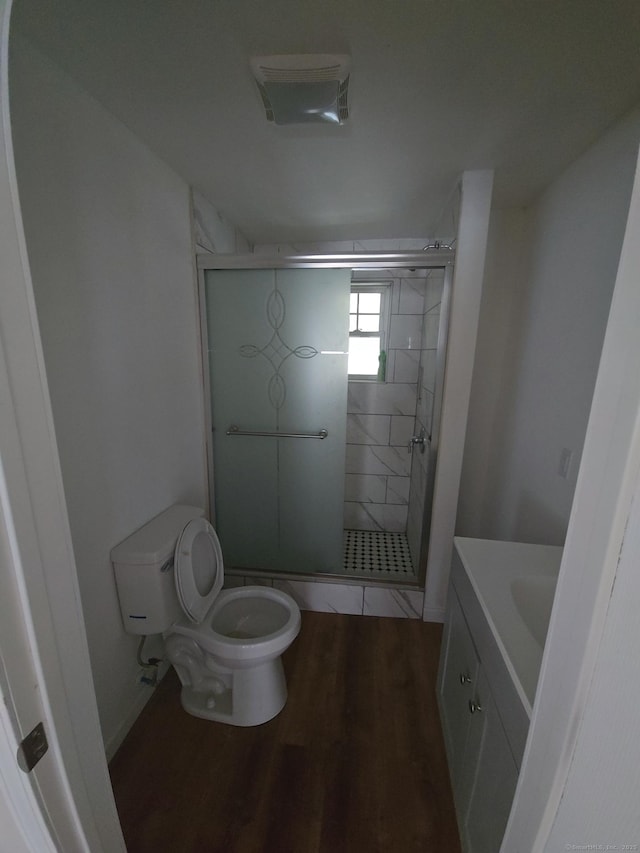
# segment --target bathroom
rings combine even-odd
[[[108,556],[112,546],[172,502],[206,502],[205,413],[199,381],[198,316],[193,276],[190,198],[186,182],[147,149],[146,145],[36,49],[22,44],[14,71],[18,108],[13,119],[20,194],[87,633],[97,702],[108,757],[112,755],[149,695],[136,683],[135,643],[123,632]],[[459,535],[554,544],[564,543],[625,224],[638,142],[638,112],[632,112],[567,161],[538,199],[526,208],[493,208],[491,215],[456,528]],[[207,226],[204,249],[245,254],[252,248],[240,230],[203,199],[198,201]],[[375,245],[380,249],[418,248],[395,241]],[[571,455],[563,477],[557,473],[565,449]],[[446,588],[434,600],[432,609],[443,611]],[[32,134],[33,126],[48,128],[46,133]],[[438,237],[448,238],[446,221]]]

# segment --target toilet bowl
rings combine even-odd
[[[221,548],[215,531],[197,508],[178,506],[170,508],[112,551],[123,619],[126,629],[137,634],[162,632],[168,657],[182,683],[181,701],[185,710],[196,716],[240,726],[258,725],[272,719],[284,706],[288,694],[281,656],[299,633],[301,621],[299,608],[290,596],[277,589],[261,586],[240,587],[222,591],[224,576]],[[172,538],[166,531],[173,531],[173,558],[159,542]]]
[[[194,625],[185,620],[178,621],[164,634],[168,658],[178,673],[183,686],[181,696],[183,707],[191,714],[208,719],[219,720],[242,726],[257,725],[275,717],[286,704],[287,692],[281,657],[300,631],[300,612],[294,601],[282,591],[266,587],[251,586],[227,590],[220,593],[200,624]]]

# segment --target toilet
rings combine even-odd
[[[221,548],[215,531],[200,508],[176,504],[161,513],[117,546],[111,552],[124,627],[127,632],[142,635],[162,633],[168,659],[176,670],[182,684],[181,699],[184,710],[195,716],[239,726],[255,726],[274,718],[285,706],[287,691],[281,656],[299,633],[301,621],[298,605],[290,596],[274,588],[263,586],[247,586],[223,590],[224,572]]]

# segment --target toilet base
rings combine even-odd
[[[191,685],[183,684],[181,695],[181,702],[184,710],[194,716],[238,726],[256,726],[271,720],[283,709],[287,698],[287,687],[281,658],[278,657],[253,667],[227,671],[219,690],[195,689]]]

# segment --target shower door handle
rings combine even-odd
[[[299,433],[271,431],[249,431],[240,429],[237,425],[232,424],[226,432],[226,436],[253,436],[283,438],[305,438],[325,440],[328,436],[328,430],[325,428],[320,429],[317,433]]]
[[[427,441],[431,439],[427,437],[426,432],[424,428],[422,428],[417,436],[415,435],[410,438],[408,444],[408,453],[411,454],[414,446],[416,445],[420,448],[420,452],[424,454],[426,447]]]

